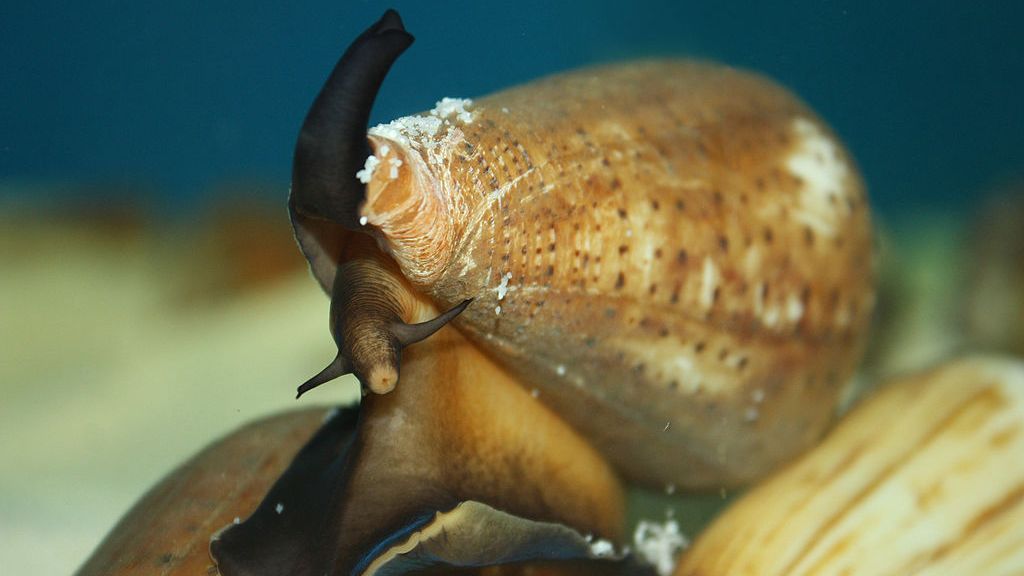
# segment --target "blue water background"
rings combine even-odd
[[[104,182],[140,184],[148,202],[171,210],[192,210],[216,184],[249,178],[287,184],[295,135],[311,99],[347,44],[388,6],[397,7],[417,40],[389,75],[373,114],[374,123],[429,108],[442,96],[476,97],[545,74],[591,63],[655,55],[698,55],[765,72],[794,89],[832,124],[850,146],[867,178],[875,206],[888,214],[931,206],[960,208],[999,180],[1021,173],[1024,151],[1024,2],[847,2],[831,1],[753,2],[624,1],[558,2],[419,1],[207,2],[96,1],[71,3],[44,1],[9,3],[0,9],[0,182]],[[53,187],[70,196],[102,194],[99,187]],[[28,194],[6,185],[5,195]]]

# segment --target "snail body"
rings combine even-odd
[[[573,558],[587,560],[584,535],[621,540],[624,501],[617,477],[601,455],[560,418],[520,387],[515,380],[451,326],[412,350],[403,359],[404,383],[390,394],[369,394],[356,410],[343,411],[321,429],[322,441],[308,444],[249,519],[218,534],[211,544],[211,554],[224,576],[290,573],[296,576],[402,574],[411,568],[395,568],[411,556],[414,569],[432,565],[467,567],[519,560]],[[415,320],[427,320],[437,314],[427,302],[407,294],[409,308]],[[442,531],[442,543],[429,545],[428,533]],[[474,510],[467,516],[457,510],[467,504]]]
[[[555,76],[471,102],[445,99],[432,111],[369,129],[368,159],[348,168],[366,187],[341,193],[293,188],[293,217],[300,242],[325,290],[362,282],[339,272],[340,252],[356,236],[370,235],[403,278],[443,309],[462,310],[455,326],[540,394],[541,399],[587,436],[628,478],[649,484],[704,488],[745,484],[811,444],[831,422],[836,402],[859,357],[874,300],[870,220],[863,187],[852,160],[826,126],[792,94],[765,78],[714,64],[681,60],[630,62]],[[387,392],[397,381],[397,352],[386,385],[357,373],[370,390]],[[338,341],[370,338],[352,330]],[[332,221],[328,204],[344,204]]]

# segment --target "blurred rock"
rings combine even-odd
[[[984,350],[995,350],[1024,355],[1024,181],[1019,181],[1005,187],[985,203],[974,220],[968,245],[969,253],[967,260],[965,297],[963,303],[963,319],[967,342],[973,347]]]
[[[850,407],[880,381],[898,374],[919,370],[943,359],[962,347],[963,339],[958,320],[959,287],[963,282],[964,224],[956,215],[935,211],[906,215],[899,219],[875,223],[878,230],[879,287],[875,316],[867,352],[844,405]]]
[[[189,237],[183,240],[186,273],[182,287],[184,302],[191,304],[234,298],[245,292],[263,290],[285,279],[294,277],[306,269],[306,264],[295,242],[287,215],[287,187],[256,182],[250,183],[240,182],[214,189],[208,196],[213,200],[197,219]]]

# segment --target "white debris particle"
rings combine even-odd
[[[794,323],[799,322],[803,315],[804,311],[804,307],[802,302],[798,296],[792,293],[787,300],[786,306],[787,316],[790,322]]]
[[[502,308],[499,304],[498,306],[496,306],[494,310],[496,315],[500,315],[502,310]]]
[[[380,124],[374,127],[368,129],[368,134],[377,136],[404,143],[408,143],[407,139],[400,128],[397,120],[387,124]]]
[[[506,107],[502,107],[501,110],[503,113],[507,114],[509,113],[509,109]]]
[[[744,255],[743,266],[748,275],[754,276],[759,273],[762,261],[759,247],[755,245],[750,248]]]
[[[369,134],[398,142],[404,144],[409,144],[411,138],[417,138],[421,136],[433,137],[442,126],[443,120],[435,116],[404,116],[396,119],[386,124],[380,124],[368,130]]]
[[[460,121],[467,123],[472,123],[472,114],[466,108],[473,104],[471,99],[464,99],[445,97],[436,103],[435,108],[429,113],[439,118],[446,118],[452,114],[456,114],[456,118]]]
[[[665,486],[664,490],[665,494],[669,495],[673,495],[676,491],[676,487],[674,483],[670,483]],[[672,512],[670,508],[669,512]]]
[[[566,373],[566,367],[560,364],[556,367],[556,371],[559,376],[564,376]]]
[[[538,398],[540,394],[540,393],[539,389],[535,388],[534,387],[531,391],[531,396],[534,398]]]
[[[670,420],[669,422],[666,422],[663,428],[663,432],[667,432],[670,428],[671,424]]]
[[[595,556],[599,558],[611,556],[615,554],[614,546],[610,541],[602,539],[598,539],[591,544],[591,553]]]
[[[359,219],[359,224],[363,226],[365,226],[368,222],[368,218],[365,216],[361,216]]]
[[[428,136],[434,136],[441,127],[443,123],[440,118],[424,116],[406,116],[398,119],[405,131],[411,135],[415,135],[420,134]]]
[[[689,545],[688,539],[680,532],[678,523],[670,519],[662,523],[640,520],[634,533],[634,547],[639,557],[653,566],[660,576],[669,576],[675,569],[676,559],[681,551]]]
[[[753,302],[755,314],[759,316],[763,315],[764,309],[764,300],[767,288],[765,283],[761,281],[754,292],[754,302]]]
[[[234,516],[233,523],[234,525],[238,525],[242,522],[241,521],[240,517],[236,516],[235,518]]]
[[[275,510],[277,514],[282,514],[284,510],[284,506],[283,503],[279,502],[275,505]]]
[[[703,264],[700,301],[703,308],[710,309],[714,302],[715,289],[717,288],[717,269],[710,257],[705,257]]]
[[[399,169],[403,163],[402,159],[397,158],[393,158],[389,160],[390,171],[389,169],[389,179],[393,180],[398,178],[399,173]]]
[[[373,155],[369,155],[366,160],[363,169],[359,170],[356,174],[357,179],[364,184],[370,182],[375,171],[380,162],[378,158]]]
[[[628,237],[632,237],[633,233],[632,229],[627,229],[625,233],[626,236]]]
[[[763,389],[758,388],[754,390],[751,394],[751,398],[755,403],[759,404],[763,402],[765,398],[765,393]]]
[[[512,272],[508,272],[503,275],[501,281],[499,285],[496,289],[497,294],[497,298],[499,301],[503,300],[508,291],[508,286],[512,276]]]
[[[759,411],[757,407],[751,406],[752,407],[747,407],[744,413],[744,417],[745,421],[749,422],[753,422],[759,419]]]

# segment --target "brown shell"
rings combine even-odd
[[[1024,363],[1018,359],[976,356],[946,363],[926,371],[897,379],[852,412],[820,445],[736,502],[704,532],[681,560],[676,576],[819,576],[840,574],[905,575],[1021,575],[1024,567]]]
[[[835,402],[858,360],[874,302],[871,228],[865,192],[853,161],[827,127],[793,95],[763,77],[712,64],[684,61],[635,62],[556,76],[478,100],[462,114],[439,110],[369,130],[380,165],[373,175],[362,212],[407,278],[446,308],[468,297],[476,299],[455,324],[542,394],[541,398],[588,436],[631,479],[708,489],[749,482],[812,443],[832,420]]]
[[[208,447],[168,475],[129,510],[76,574],[80,576],[126,576],[130,574],[192,575],[218,574],[208,552],[210,535],[237,519],[247,517],[286,468],[297,450],[312,436],[323,420],[326,409],[317,408],[280,414],[247,425]]]

